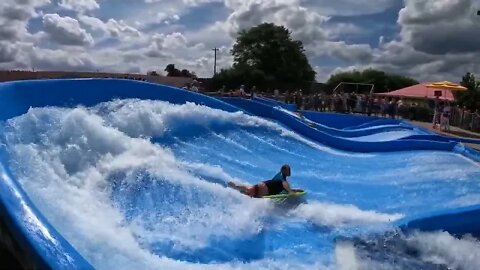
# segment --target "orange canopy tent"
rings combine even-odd
[[[440,100],[454,101],[455,99],[452,93],[452,90],[439,89],[430,87],[427,86],[432,84],[430,83],[422,83],[390,92],[380,93],[375,94],[380,96],[403,97],[407,98],[426,99],[436,99],[435,92],[436,91],[442,90],[442,96],[439,97]]]

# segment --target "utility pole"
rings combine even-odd
[[[219,49],[215,47],[216,48],[212,49],[214,52],[214,77],[216,73],[216,69],[217,55],[217,51],[219,51]]]

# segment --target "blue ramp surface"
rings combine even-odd
[[[478,265],[480,246],[471,239],[461,235],[478,231],[477,206],[480,201],[479,164],[467,157],[477,154],[455,142],[425,139],[412,140],[383,131],[364,136],[342,137],[340,131],[348,128],[301,118],[278,104],[237,99],[221,100],[175,88],[135,81],[106,79],[84,79],[11,82],[0,84],[1,125],[0,170],[0,214],[14,238],[39,268],[69,269],[346,269],[352,264],[369,269],[437,269],[441,267],[472,269]],[[291,186],[308,191],[304,197],[282,200],[253,199],[227,187],[229,181],[250,186],[276,175],[283,164],[292,166]],[[377,241],[376,235],[388,235],[399,231],[424,230],[413,234],[396,233],[398,242],[373,248],[367,244]],[[400,125],[389,122],[370,125],[366,119],[349,121],[350,131],[366,130],[381,125]],[[466,259],[456,252],[466,245],[473,256]],[[452,254],[449,261],[431,262],[430,258],[441,258],[445,254]],[[318,130],[310,121],[326,126],[330,132]],[[432,230],[445,230],[451,232],[428,232]],[[366,237],[365,242],[353,240]]]

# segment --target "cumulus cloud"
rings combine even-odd
[[[61,7],[65,9],[79,11],[77,12],[82,12],[90,10],[92,10],[100,8],[100,7],[96,0],[62,0],[57,4]]]
[[[12,0],[4,0],[0,2],[0,40],[7,40],[11,42],[17,41],[25,38],[28,34],[27,28],[27,24],[29,20],[37,15],[36,9],[45,6],[51,2],[48,0],[24,0],[20,1]]]
[[[177,14],[173,14],[173,15],[165,13],[166,12],[158,12],[156,15],[156,20],[157,18],[158,22],[164,22],[164,23],[172,21],[174,22],[180,20],[180,16]]]
[[[388,42],[383,42],[376,51],[371,65],[378,68],[411,76],[421,80],[458,80],[467,72],[478,72],[480,68],[480,63],[471,60],[480,58],[480,29],[478,25],[480,21],[476,15],[474,0],[405,0],[405,7],[400,10],[398,20],[401,31],[398,39]]]
[[[106,22],[104,22],[98,18],[84,15],[79,15],[78,18],[80,22],[94,30],[100,31],[112,37],[118,38],[139,37],[141,36],[141,32],[137,29],[129,25],[122,20],[117,21],[117,20],[111,18]]]
[[[373,49],[369,45],[365,44],[348,44],[343,41],[328,41],[316,47],[316,54],[321,55],[326,55],[352,63],[365,63],[370,62],[373,58]]]
[[[449,53],[460,53],[476,51],[480,53],[480,29],[479,25],[480,21],[476,15],[476,10],[479,6],[474,4],[475,0],[405,0],[405,6],[399,13],[399,17],[398,22],[402,28],[401,33],[403,40],[417,50],[427,53],[438,55]]]
[[[3,60],[9,61],[8,63],[0,61],[0,68],[23,68],[41,70],[63,70],[72,71],[76,70],[83,71],[93,71],[102,66],[102,63],[95,62],[91,55],[84,48],[78,47],[72,47],[61,49],[51,49],[41,48],[32,43],[22,42],[17,42],[14,46],[9,49],[7,48],[9,54],[14,56]],[[0,59],[2,56],[2,52],[5,48],[0,41]]]
[[[30,56],[31,66],[38,69],[51,70],[62,70],[73,71],[77,70],[82,71],[94,71],[99,67],[99,63],[95,63],[95,62],[87,52],[81,51],[74,53],[64,50],[55,50],[45,49],[37,47],[32,47],[30,52]]]
[[[170,34],[164,35],[166,34],[155,34],[152,38],[149,46],[145,53],[146,56],[151,57],[161,58],[165,58],[170,55],[168,51],[173,52],[171,51],[177,50],[181,51],[186,49],[187,40],[184,35],[178,32],[175,32]]]
[[[6,19],[7,20],[20,21],[24,21],[30,18],[33,14],[32,10],[27,9],[26,10],[24,6],[18,6],[14,5],[16,6],[7,6],[3,7],[0,11],[0,16]]]
[[[337,39],[347,35],[349,36],[356,35],[361,35],[367,33],[366,29],[364,29],[352,23],[333,23],[335,24],[331,24],[326,27],[326,31],[330,39]]]
[[[43,28],[45,32],[50,38],[54,42],[62,45],[83,46],[91,46],[94,42],[93,38],[85,29],[81,28],[77,20],[73,18],[69,17],[62,17],[57,14],[45,14],[43,17]]]
[[[318,0],[185,0],[177,1],[155,0],[138,1],[128,15],[112,10],[104,11],[97,0],[20,0],[0,0],[0,68],[34,67],[38,69],[64,69],[126,71],[162,70],[166,64],[173,63],[180,68],[190,69],[201,76],[211,76],[213,67],[213,47],[220,47],[217,64],[220,68],[230,66],[233,60],[229,52],[238,31],[267,21],[290,28],[293,38],[303,41],[310,62],[317,72],[317,79],[324,81],[331,73],[357,68],[361,69],[371,67],[415,77],[420,80],[448,79],[453,80],[467,71],[480,71],[480,62],[473,59],[480,59],[480,17],[475,15],[479,0],[403,0],[404,7],[398,13],[397,32],[382,33],[385,37],[373,37],[374,41],[364,45],[358,42],[374,32],[349,20],[348,16],[371,14],[384,11],[399,4],[399,0],[340,0],[336,1]],[[226,12],[205,23],[186,27],[181,25],[188,22],[191,12],[201,10],[197,7],[215,2],[223,4]],[[334,59],[333,63],[341,63],[340,67],[327,65],[323,67],[321,62],[325,57]],[[43,13],[51,13],[59,8],[68,10],[69,16]],[[28,33],[28,29],[37,29],[43,24],[42,32]],[[341,21],[330,18],[337,15],[345,16]],[[32,18],[41,18],[39,26]],[[96,18],[97,10],[103,17]],[[204,12],[196,15],[205,18]],[[103,16],[112,16],[108,20]],[[348,42],[342,39],[348,36]]]
[[[10,62],[15,60],[17,51],[16,47],[12,44],[8,42],[2,41],[0,41],[0,63]]]
[[[179,0],[178,2],[188,7],[194,7],[205,4],[218,2],[220,3],[224,1],[222,0]],[[161,2],[165,2],[165,0],[145,0],[146,3],[152,3]]]
[[[252,1],[230,0],[225,0],[225,5],[233,11],[227,19],[226,23],[231,35],[234,36],[241,30],[257,25],[264,22],[271,22],[276,24],[283,25],[292,31],[294,38],[301,40],[306,44],[313,43],[320,41],[325,40],[327,35],[322,25],[328,18],[311,11],[303,6],[300,0],[264,0]]]
[[[329,0],[304,0],[304,5],[309,8],[320,14],[330,16],[338,15],[343,16],[347,16],[364,15],[373,14],[385,11],[395,5],[400,0],[374,0],[376,1],[368,0],[337,0],[333,1]]]

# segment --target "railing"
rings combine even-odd
[[[460,108],[455,108],[452,110],[452,114],[450,120],[450,125],[459,127],[463,129],[468,130],[475,132],[480,132],[480,115],[477,111],[475,112],[471,112],[467,110]]]

